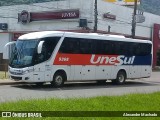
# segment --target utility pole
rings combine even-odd
[[[132,27],[131,31],[132,35],[132,38],[135,38],[135,34],[136,24],[136,17],[135,19],[137,8],[137,0],[135,0],[134,3],[134,10],[132,20]]]
[[[97,14],[98,16],[97,5],[97,0],[95,0],[94,15],[94,32],[97,32],[97,27],[98,21]]]

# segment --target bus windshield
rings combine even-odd
[[[18,68],[31,66],[33,63],[33,54],[35,53],[36,47],[39,41],[40,40],[34,39],[32,40],[17,40],[15,47],[12,52],[10,60],[10,65],[11,67],[15,67]]]

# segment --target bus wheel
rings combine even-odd
[[[65,79],[65,78],[63,74],[64,73],[59,72],[55,73],[55,74],[53,78],[53,81],[50,83],[55,87],[62,87],[64,83]]]
[[[124,84],[126,79],[126,73],[123,71],[119,71],[117,75],[117,78],[114,80],[112,80],[112,83],[120,85]]]

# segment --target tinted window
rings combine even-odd
[[[152,54],[151,53],[151,44],[143,43],[141,43],[140,46],[140,54],[145,56],[146,55]]]
[[[129,54],[132,55],[139,56],[143,56],[151,54],[151,44],[145,43],[129,43],[128,48]]]
[[[64,41],[63,41],[59,51],[61,53],[65,53],[80,54],[92,54],[94,51],[94,40],[87,39],[77,38],[65,38]]]
[[[46,37],[48,38],[44,38],[40,40],[45,42],[44,43],[42,47],[42,51],[41,54],[37,54],[37,52],[35,56],[35,61],[36,65],[38,63],[40,63],[47,60],[51,57],[52,53],[56,46],[60,38],[61,37]]]
[[[111,55],[125,55],[134,56],[132,55],[138,56],[143,55],[147,55],[151,53],[151,44],[145,43],[137,43],[129,42],[119,41],[101,40],[88,39],[78,38],[65,38],[60,48],[59,52],[66,53],[84,54],[94,54]]]
[[[65,38],[63,41],[59,51],[61,53],[79,53],[79,43],[76,39],[72,38]]]
[[[94,53],[95,49],[95,40],[87,39],[79,39],[80,47],[79,46],[80,50],[80,53],[83,54],[94,54],[95,52]]]
[[[113,46],[114,48],[114,46],[113,42],[101,40],[97,40],[96,43],[96,54],[113,54],[114,52],[112,48]]]

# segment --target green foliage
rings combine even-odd
[[[160,15],[160,1],[158,0],[141,0],[141,6],[140,6],[143,11],[155,14]]]
[[[0,71],[0,79],[4,79],[8,78],[8,72],[2,71]]]
[[[29,111],[78,111],[127,111],[154,111],[156,114],[156,111],[160,111],[160,104],[158,104],[160,99],[160,92],[156,92],[158,93],[146,94],[135,94],[120,96],[106,96],[90,98],[74,98],[68,99],[70,98],[63,99],[53,98],[47,99],[27,100],[22,100],[15,102],[1,103],[0,106],[0,111]],[[76,120],[74,119],[83,120],[103,120],[101,119],[107,120],[105,119],[112,120],[131,120],[135,119],[142,120],[157,120],[160,118],[156,117],[129,117],[111,117],[113,118],[105,117],[107,118],[101,117],[90,117],[86,118],[76,117],[66,117],[68,118],[60,117],[61,118],[53,117],[47,117],[45,118],[36,118],[39,120],[46,120],[44,119],[50,120],[55,119]],[[28,118],[28,120],[32,120],[34,118]],[[15,119],[17,118],[13,118],[11,119]]]
[[[28,111],[160,111],[160,104],[158,104],[160,99],[160,92],[156,92],[158,93],[146,94],[135,94],[119,96],[107,96],[88,98],[71,98],[63,99],[53,98],[47,99],[27,100],[22,100],[15,102],[1,103],[0,106],[0,111],[4,110],[5,111],[10,111],[14,110],[21,111],[25,110]]]

